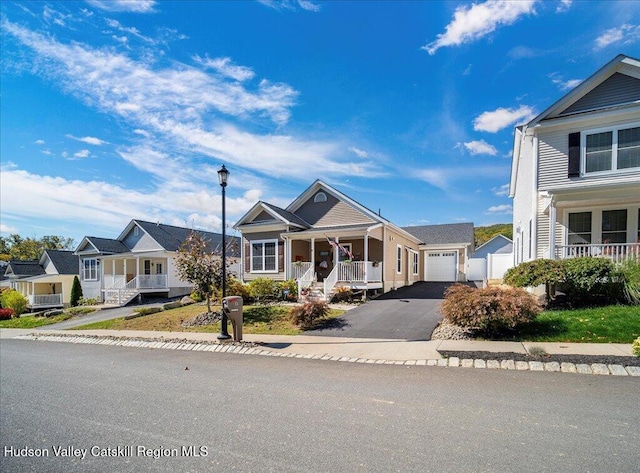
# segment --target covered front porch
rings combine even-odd
[[[154,254],[141,254],[139,255],[116,255],[104,257],[101,263],[104,300],[106,304],[124,305],[130,301],[139,294],[144,293],[169,292],[168,263],[167,257]]]
[[[640,259],[640,185],[629,185],[587,192],[583,190],[579,192],[559,191],[551,195],[545,212],[548,216],[549,248],[547,257],[560,259],[591,256],[607,258],[617,263],[621,262],[628,258]]]
[[[27,300],[27,306],[29,310],[35,310],[53,308],[61,308],[69,303],[72,277],[69,281],[63,281],[59,275],[45,275],[40,277],[32,278],[25,280],[15,280],[11,282],[11,287],[22,294]]]
[[[300,291],[313,286],[321,288],[325,300],[329,298],[337,286],[346,286],[352,289],[362,290],[381,289],[383,285],[383,247],[381,226],[345,229],[328,229],[298,232],[284,234],[285,242],[286,279],[296,279]]]

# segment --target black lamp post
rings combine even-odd
[[[218,171],[219,183],[222,188],[222,298],[226,297],[226,220],[225,197],[226,199],[225,191],[227,184],[229,172],[223,164],[222,167]],[[228,319],[225,311],[222,309],[221,327],[221,331],[217,338],[223,340],[231,338],[228,332]]]

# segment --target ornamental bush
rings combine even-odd
[[[82,299],[83,295],[81,284],[79,280],[78,276],[74,276],[71,290],[70,299],[70,303],[72,307],[78,306],[81,299]]]
[[[262,303],[267,302],[276,298],[277,293],[278,289],[275,281],[269,278],[264,278],[260,277],[253,280],[249,282],[249,293],[251,297],[255,298],[256,301]]]
[[[14,310],[10,308],[0,308],[0,320],[8,320],[12,318],[15,314]]]
[[[310,301],[302,305],[296,306],[290,311],[290,319],[292,323],[297,325],[304,330],[312,328],[317,321],[327,316],[329,309],[327,303],[323,301]]]
[[[490,287],[479,289],[456,283],[445,291],[445,298],[440,308],[447,322],[487,334],[501,333],[506,329],[512,329],[522,324],[533,321],[542,309],[535,297],[524,290],[519,288]]]
[[[1,305],[5,308],[11,308],[14,312],[16,316],[19,316],[26,311],[28,302],[26,298],[20,293],[14,290],[11,290],[4,292],[0,298]]]
[[[562,287],[572,305],[587,305],[595,303],[602,305],[615,303],[620,300],[620,286],[616,280],[616,268],[613,262],[609,259],[597,257],[580,257],[563,260],[564,276],[562,283]]]
[[[623,261],[618,270],[617,278],[622,287],[622,291],[626,302],[632,305],[640,305],[640,260],[630,257]]]
[[[297,281],[293,279],[288,280],[277,283],[277,289],[281,299],[287,301],[297,301],[298,297],[298,286]]]
[[[632,345],[632,350],[635,355],[639,357],[640,357],[640,337],[636,338],[638,339],[635,339]]]
[[[522,263],[508,270],[505,274],[503,281],[507,284],[514,287],[536,287],[540,285],[545,285],[545,290],[548,301],[555,292],[555,285],[565,278],[563,262],[558,260],[540,259],[531,261]]]

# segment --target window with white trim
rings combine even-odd
[[[87,258],[83,260],[83,281],[97,281],[99,276],[98,269],[98,260],[95,258]]]
[[[585,244],[590,244],[592,241],[592,212],[578,212],[576,213],[569,213],[568,218],[568,245]]]
[[[608,210],[602,212],[602,233],[601,235],[603,243],[626,243],[627,239],[627,209],[622,209],[620,210]]]
[[[251,265],[251,272],[278,272],[277,244],[278,245],[277,240],[263,240],[259,241],[251,241],[251,253],[250,257]]]
[[[583,154],[583,170],[584,174],[604,172],[610,172],[635,168],[640,168],[640,126],[630,127],[626,124],[625,128],[620,127],[582,132]]]
[[[402,247],[401,245],[397,245],[397,266],[396,270],[399,275],[402,271]]]
[[[412,252],[413,256],[413,260],[412,265],[413,275],[418,275],[419,273],[419,253],[415,252]]]

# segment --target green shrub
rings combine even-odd
[[[258,302],[263,302],[275,299],[277,292],[277,286],[275,281],[269,278],[264,278],[260,277],[253,280],[249,282],[249,292],[251,296]]]
[[[499,333],[507,329],[513,329],[519,325],[533,321],[540,312],[541,308],[535,297],[524,290],[519,288],[511,288],[491,287],[480,289],[473,288],[465,285],[457,284],[447,289],[445,293],[445,298],[441,305],[441,311],[448,322],[470,329],[489,334]]]
[[[633,258],[627,258],[620,266],[618,269],[618,280],[622,286],[622,290],[626,302],[632,305],[640,305],[640,260]]]
[[[0,320],[8,320],[12,318],[15,314],[14,310],[10,308],[0,308]]]
[[[153,314],[162,311],[162,307],[146,307],[144,308],[136,309],[133,311],[141,316]]]
[[[70,303],[72,307],[78,306],[79,302],[83,295],[81,285],[78,276],[74,276],[71,290],[70,299]]]
[[[599,305],[607,305],[619,301],[619,286],[615,281],[616,269],[614,263],[608,259],[599,257],[579,257],[567,259],[562,261],[564,269],[563,288],[572,304],[577,305],[587,305],[595,303]]]
[[[290,313],[290,319],[292,323],[297,325],[304,329],[308,329],[314,326],[316,322],[326,317],[329,311],[327,303],[323,301],[313,301],[293,307]]]
[[[277,290],[282,300],[291,301],[297,301],[298,297],[298,286],[297,281],[293,279],[288,280],[277,283]]]
[[[203,298],[201,294],[197,291],[193,291],[190,295],[190,297],[193,301],[197,303],[202,302]]]
[[[100,300],[97,298],[80,298],[78,302],[78,305],[83,306],[89,306],[96,305],[100,304]]]
[[[243,303],[245,304],[253,299],[250,293],[250,287],[246,284],[236,278],[228,278],[226,285],[226,296],[239,296],[243,298]],[[221,288],[216,291],[216,299],[221,300],[222,296],[222,292]]]
[[[16,316],[19,316],[26,311],[28,302],[26,298],[20,293],[14,290],[10,290],[3,293],[0,299],[1,299],[2,307],[7,308],[13,309]]]
[[[544,284],[547,300],[551,299],[555,292],[555,285],[564,279],[564,267],[562,261],[546,259],[540,259],[522,263],[508,270],[505,274],[503,281],[507,284],[514,287],[536,287]]]
[[[635,339],[632,345],[632,350],[635,355],[639,357],[640,357],[640,337],[639,337]]]

